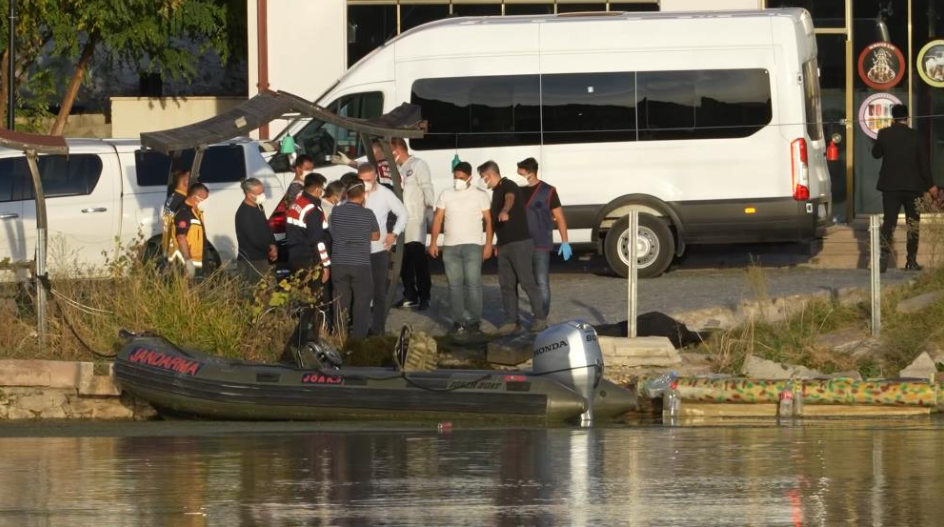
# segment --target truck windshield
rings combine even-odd
[[[357,139],[357,134],[348,130],[312,118],[294,137],[297,154],[307,154],[313,158],[316,166],[322,166],[330,164],[330,157],[339,151],[344,153],[352,159],[365,155],[364,148]],[[344,96],[329,105],[327,109],[342,117],[347,117],[361,119],[373,119],[383,114],[383,94],[379,92],[366,92]]]

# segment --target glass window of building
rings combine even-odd
[[[400,8],[400,29],[401,33],[426,23],[446,18],[450,16],[450,7],[448,3],[440,4],[411,4],[401,3]]]
[[[396,11],[396,5],[349,5],[348,10],[348,66],[352,65],[391,38],[396,35],[397,30]]]
[[[648,12],[659,11],[659,6],[658,2],[631,2],[627,3],[623,2],[610,2],[609,7],[609,11],[643,12]]]
[[[501,16],[501,6],[499,3],[489,4],[462,4],[453,2],[453,16]]]
[[[552,2],[535,4],[536,3],[516,4],[505,1],[505,16],[518,15],[548,15],[554,13],[554,6]]]
[[[591,142],[619,142],[636,140],[635,74],[630,72],[614,73],[566,74],[542,75],[542,107],[545,144],[561,144]]]
[[[599,11],[606,11],[607,3],[557,3],[557,12],[560,13],[584,12]]]
[[[784,8],[797,7],[804,8],[811,13],[816,27],[845,27],[845,0],[767,0],[766,6],[769,8]]]

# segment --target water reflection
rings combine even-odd
[[[402,430],[294,428],[259,430],[204,424],[196,436],[186,423],[169,423],[136,431],[134,423],[116,437],[99,432],[73,437],[0,437],[0,525],[22,526],[71,525],[129,526],[282,525],[610,525],[935,525],[942,516],[944,427],[937,421],[863,423],[828,422],[799,427],[743,426],[663,428],[659,426],[580,429],[457,429],[445,436],[426,429]]]

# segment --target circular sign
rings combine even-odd
[[[897,85],[904,77],[906,66],[906,61],[901,51],[895,46],[888,42],[878,42],[870,45],[861,52],[858,61],[858,70],[860,77],[866,85],[877,90],[888,90]]]
[[[920,77],[928,84],[934,87],[940,88],[944,87],[944,40],[934,40],[925,45],[920,51],[917,57],[917,69]]]
[[[891,94],[885,93],[878,93],[870,96],[864,100],[859,109],[858,118],[859,123],[862,130],[869,138],[876,139],[880,130],[891,125],[893,121],[891,110],[894,105],[902,104],[902,101],[897,97]]]

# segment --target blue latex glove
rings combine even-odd
[[[571,258],[573,253],[570,244],[567,242],[562,242],[559,247],[558,255],[563,257],[564,261],[568,261]]]

